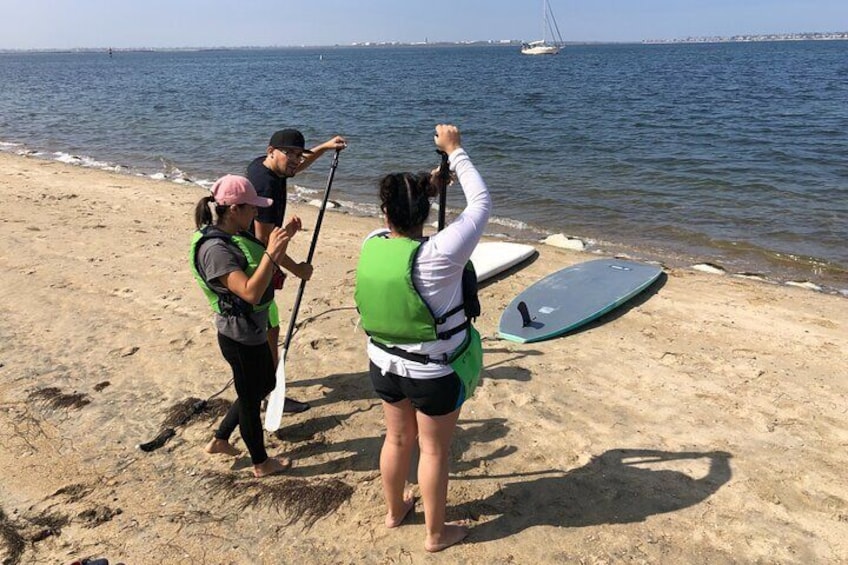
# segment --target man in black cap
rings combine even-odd
[[[273,204],[266,208],[260,208],[254,223],[254,232],[257,238],[267,245],[269,235],[274,228],[283,226],[286,206],[287,189],[286,180],[309,167],[315,160],[328,150],[343,150],[346,146],[346,140],[340,136],[336,136],[311,149],[306,149],[304,137],[301,132],[295,129],[285,129],[274,132],[271,137],[265,154],[254,159],[247,167],[246,175],[259,196],[272,199]],[[285,254],[279,265],[302,280],[310,280],[313,269],[309,263],[303,262],[298,263]],[[269,314],[271,327],[267,333],[275,365],[279,362],[277,349],[279,341],[279,316],[276,305],[272,305],[272,310]],[[286,398],[284,408],[285,412],[301,412],[309,408],[308,404]]]

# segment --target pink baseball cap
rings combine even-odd
[[[220,205],[231,205],[248,204],[260,207],[270,207],[274,200],[258,196],[255,189],[249,180],[242,176],[229,174],[222,177],[215,182],[211,190],[213,196],[216,203]]]

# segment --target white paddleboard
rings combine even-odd
[[[280,427],[284,408],[286,391],[285,372],[285,349],[281,347],[279,355],[279,361],[276,373],[276,385],[274,390],[269,394],[264,423],[264,428],[269,432],[276,432]]]
[[[535,248],[530,245],[506,242],[482,242],[477,245],[470,258],[475,268],[478,282],[481,282],[498,274],[532,257],[536,252]]]

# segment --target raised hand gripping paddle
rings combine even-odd
[[[285,380],[285,361],[288,348],[290,344],[299,308],[307,281],[301,280],[297,296],[293,306],[290,320],[284,343],[279,352],[279,361],[276,373],[276,388],[269,394],[264,423],[266,431],[273,432],[279,429],[284,408],[286,387]],[[319,212],[306,262],[311,264],[318,239],[322,222],[339,157],[340,149],[335,150],[322,203]]]

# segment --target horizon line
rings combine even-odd
[[[483,40],[437,41],[357,41],[343,44],[287,45],[178,46],[142,46],[120,47],[102,46],[78,47],[38,47],[24,48],[0,47],[0,53],[19,52],[89,52],[104,51],[109,52],[158,51],[259,50],[284,49],[317,49],[340,48],[453,46],[510,46],[521,45],[525,40],[513,39],[504,39],[496,40]],[[723,42],[828,40],[848,40],[848,31],[828,31],[826,32],[794,32],[737,34],[730,36],[692,36],[667,39],[613,40],[598,40],[564,41],[564,45],[610,45]]]

